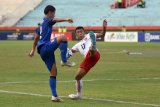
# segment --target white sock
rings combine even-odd
[[[76,83],[76,87],[77,95],[82,96],[82,80],[77,80]]]

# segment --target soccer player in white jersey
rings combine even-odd
[[[81,64],[80,65],[80,66],[75,77],[76,81],[76,89],[77,93],[75,94],[70,94],[69,97],[73,99],[78,99],[82,97],[82,82],[81,80],[89,71],[98,61],[100,58],[100,54],[97,48],[96,47],[96,38],[102,37],[103,38],[104,38],[106,30],[107,22],[105,19],[103,22],[102,32],[100,33],[95,33],[91,31],[87,34],[85,34],[85,31],[83,27],[81,26],[77,27],[75,31],[77,37],[78,36],[80,40],[80,41],[72,47],[71,52],[72,50],[72,53],[80,52],[84,57],[84,58]]]

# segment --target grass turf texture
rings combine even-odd
[[[160,105],[160,79],[152,79],[155,78],[160,78],[160,52],[159,43],[110,43],[98,42],[97,44],[101,54],[101,58],[97,65],[94,67],[84,79],[84,80],[97,79],[112,79],[110,80],[89,81],[84,82],[83,91],[83,96],[93,98],[110,99],[118,101],[134,102]],[[0,41],[0,90],[14,91],[19,92],[40,94],[47,95],[51,95],[49,85],[48,86],[49,73],[46,68],[44,64],[37,53],[35,55],[33,58],[29,58],[27,55],[30,50],[32,45],[32,41]],[[3,93],[0,92],[0,103],[1,107],[53,107],[51,106],[58,107],[109,107],[146,107],[146,105],[118,103],[101,101],[85,100],[71,100],[68,98],[64,98],[65,101],[61,103],[54,103],[50,101],[50,97],[45,97],[26,95]],[[58,49],[56,53],[55,52],[56,57],[58,72],[57,80],[60,81],[73,80],[76,71],[78,66],[83,58],[80,54],[76,54],[70,59],[76,62],[76,67],[68,68],[70,67],[60,67],[60,55]],[[64,83],[59,81],[57,85],[58,94],[61,96],[67,96],[70,94],[75,92],[75,82],[70,82]],[[122,50],[129,50],[135,52],[142,52],[142,55],[128,55],[122,52]],[[69,42],[70,47],[77,42]],[[7,84],[3,82],[23,82],[21,83],[9,83]],[[149,79],[140,79],[142,78],[151,78]],[[28,81],[28,83],[22,83]]]

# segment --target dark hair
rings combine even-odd
[[[77,26],[79,27],[76,27],[75,31],[81,29],[85,30],[83,29],[85,28],[81,26]]]
[[[47,5],[44,10],[44,13],[45,15],[48,14],[49,11],[54,12],[56,11],[55,7],[51,5]]]
[[[41,23],[36,24],[39,26],[41,26]]]

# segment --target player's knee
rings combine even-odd
[[[81,77],[77,75],[76,77],[75,75],[75,80],[81,80]]]
[[[50,72],[50,76],[52,76],[56,77],[57,76],[57,72]]]
[[[61,41],[67,41],[67,37],[65,35],[61,35],[60,37]]]
[[[64,35],[60,36],[62,37],[62,41],[67,41],[67,37]]]
[[[62,42],[66,42],[67,41],[67,37],[64,35],[62,35],[58,37],[57,38],[58,43]]]
[[[56,78],[57,74],[57,69],[56,68],[54,69],[52,68],[50,72],[50,76],[55,76]]]

